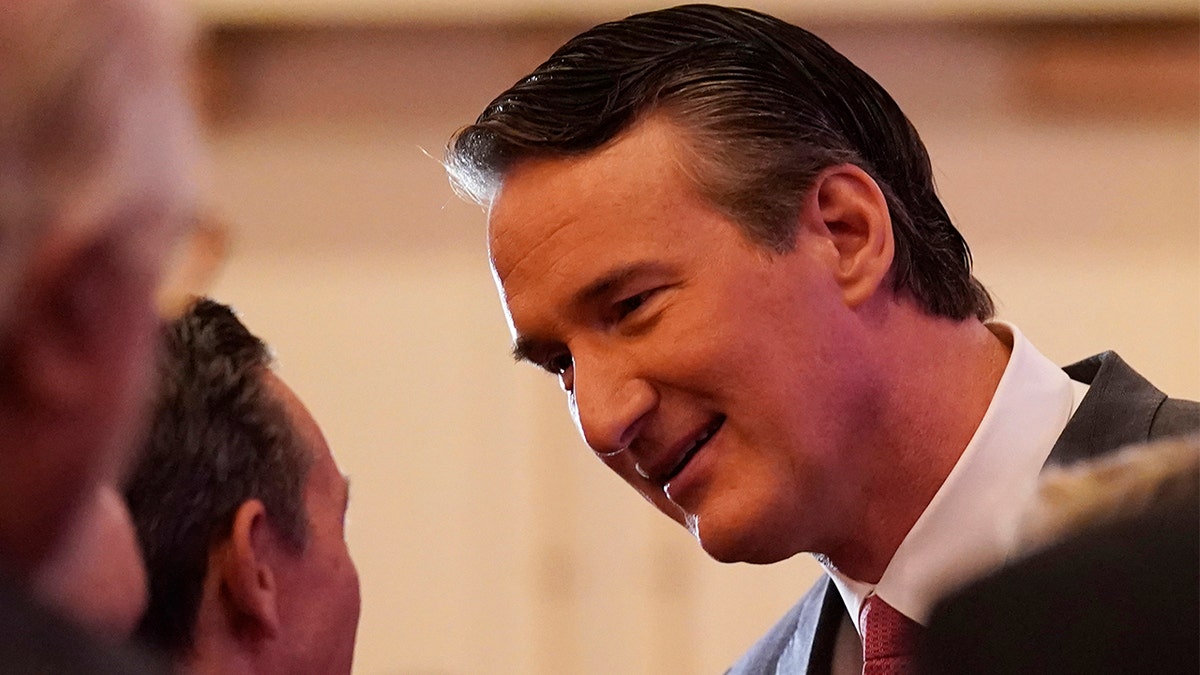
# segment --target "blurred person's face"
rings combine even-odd
[[[317,424],[300,400],[275,374],[267,373],[267,387],[282,403],[299,441],[310,447],[314,457],[304,490],[306,508],[309,521],[309,540],[306,549],[299,556],[285,556],[278,569],[281,640],[292,652],[287,672],[329,675],[349,674],[351,667],[360,607],[359,579],[345,540],[345,517],[348,504],[348,481],[340,472]]]
[[[115,481],[140,433],[147,402],[158,323],[154,299],[166,262],[191,207],[194,128],[180,68],[170,67],[176,55],[158,51],[166,45],[145,34],[127,33],[95,65],[85,62],[77,67],[90,75],[75,95],[95,100],[87,110],[93,125],[108,125],[96,147],[71,147],[66,152],[79,152],[81,170],[55,183],[63,198],[29,256],[0,346],[0,375],[7,381],[0,392],[0,560],[21,577],[29,574],[48,554],[94,486]],[[139,4],[124,10],[132,14],[145,9]],[[89,4],[80,4],[79,12],[91,11]]]
[[[130,514],[123,500],[112,486],[102,486],[81,508],[80,515],[68,530],[49,560],[36,574],[33,581],[35,592],[46,602],[101,637],[122,641],[131,635],[144,611],[147,603],[147,577]]]

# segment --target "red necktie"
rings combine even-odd
[[[863,645],[864,655],[863,675],[907,675],[915,672],[913,657],[922,626],[899,612],[880,597],[872,595],[865,602],[860,613],[860,625],[863,630]]]

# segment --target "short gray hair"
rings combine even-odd
[[[170,210],[182,205],[191,160],[192,124],[185,87],[184,66],[189,27],[170,2],[147,0],[0,0],[0,149],[0,337],[4,337],[16,287],[40,238],[53,234],[73,238],[93,237],[103,229],[122,225],[121,208],[146,195]],[[150,167],[143,157],[146,147],[170,146],[163,155],[179,165]]]

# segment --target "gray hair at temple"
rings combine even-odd
[[[773,252],[788,252],[794,243],[800,202],[820,170],[842,163],[856,164],[872,176],[886,197],[896,241],[890,280],[895,293],[908,292],[930,314],[956,319],[991,317],[994,305],[984,287],[972,276],[970,251],[936,194],[929,157],[918,135],[896,103],[878,83],[818,37],[798,27],[754,11],[706,5],[688,5],[635,15],[594,27],[567,42],[545,62],[490,103],[474,124],[458,132],[448,146],[445,165],[458,192],[486,206],[494,199],[507,172],[526,159],[579,157],[610,143],[651,114],[661,114],[677,124],[686,136],[687,170],[703,198],[735,222],[750,240]]]

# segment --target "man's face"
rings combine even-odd
[[[359,579],[345,540],[345,516],[348,503],[348,481],[339,471],[328,446],[315,420],[295,395],[276,375],[268,373],[268,388],[283,404],[298,441],[310,447],[313,453],[313,463],[306,482],[304,495],[309,522],[309,542],[303,553],[288,560],[281,569],[279,584],[281,601],[280,622],[284,629],[283,641],[294,649],[287,672],[332,675],[350,673],[360,608]]]
[[[860,359],[853,314],[846,307],[829,269],[828,241],[802,227],[792,252],[774,255],[749,242],[732,222],[699,197],[681,170],[683,136],[665,120],[650,118],[607,147],[580,158],[527,161],[510,172],[490,211],[490,253],[519,356],[560,374],[570,409],[585,439],[606,464],[665,513],[688,526],[709,554],[722,561],[772,562],[802,551],[823,551],[835,547],[860,496],[853,481],[859,458],[850,451],[855,428],[870,420],[868,367]]]

